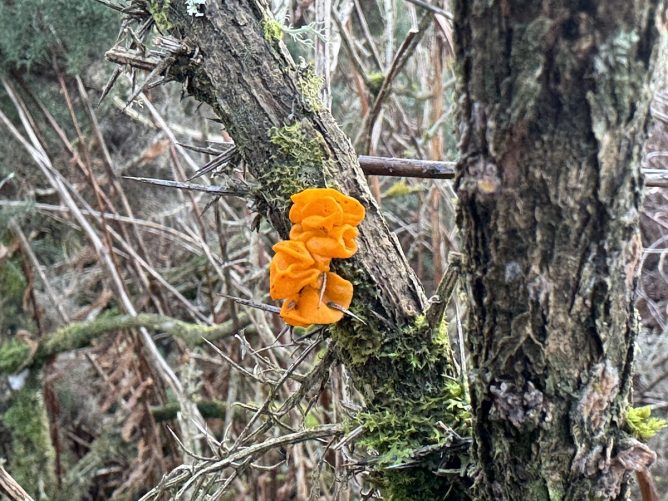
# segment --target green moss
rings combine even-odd
[[[453,377],[456,373],[450,362],[450,345],[445,321],[434,330],[424,315],[417,315],[409,325],[393,331],[369,312],[374,306],[369,304],[360,305],[354,301],[350,309],[367,323],[347,319],[331,327],[332,345],[339,359],[345,363],[355,378],[364,382],[367,407],[356,415],[349,425],[350,428],[361,426],[364,432],[357,445],[367,448],[372,457],[369,462],[376,467],[376,477],[387,499],[422,499],[414,495],[424,487],[429,492],[442,488],[443,482],[430,472],[439,468],[441,455],[450,443],[471,435],[471,411],[466,388]],[[374,297],[372,292],[352,261],[337,265],[337,271],[351,281],[357,289],[363,289],[365,297]],[[411,474],[395,471],[417,460],[421,468],[429,464],[430,470],[425,470],[425,485],[421,481],[414,483],[415,466],[411,466]],[[462,458],[457,456],[454,467],[462,468]],[[435,499],[432,495],[423,499]]]
[[[278,41],[282,40],[283,36],[283,28],[280,22],[274,19],[269,18],[265,18],[262,23],[264,37],[267,42],[271,42]]]
[[[381,347],[381,339],[374,327],[375,324],[374,319],[368,317],[366,307],[358,303],[353,303],[349,309],[352,313],[366,323],[366,324],[356,320],[352,320],[335,324],[330,328],[330,334],[345,364],[350,367],[364,365],[370,357],[378,354]]]
[[[447,353],[449,357],[452,353],[451,350],[450,341],[448,333],[448,325],[446,321],[442,320],[437,329],[434,335],[433,341],[434,345],[438,347],[442,353]]]
[[[17,298],[21,297],[26,286],[26,281],[21,268],[18,258],[14,258],[7,261],[0,269],[0,287],[2,291],[3,297],[8,297]]]
[[[668,426],[668,424],[665,419],[651,417],[651,406],[644,406],[642,407],[629,407],[626,411],[626,424],[635,437],[644,440],[650,439],[660,431]]]
[[[386,355],[392,358],[397,359],[408,359],[413,367],[421,370],[433,365],[452,360],[452,354],[445,319],[441,322],[437,329],[432,329],[429,325],[425,315],[417,316],[412,324],[404,329],[395,350]],[[454,376],[456,372],[453,367],[444,367],[444,372],[450,376]]]
[[[323,160],[323,153],[319,142],[304,131],[303,122],[294,122],[293,124],[278,128],[275,127],[270,130],[270,139],[271,143],[279,147],[280,151],[296,165],[300,167],[315,164],[322,164]]]
[[[155,23],[159,30],[164,33],[169,31],[174,26],[169,19],[169,8],[172,0],[152,0],[149,5],[149,11]]]
[[[365,431],[363,438],[357,443],[378,453],[375,463],[382,467],[395,466],[401,464],[411,457],[415,450],[428,446],[446,446],[455,436],[450,430],[461,436],[469,436],[471,432],[471,410],[465,390],[462,385],[455,381],[446,381],[441,392],[433,396],[424,395],[417,399],[397,398],[390,405],[375,409],[370,407],[355,416],[354,421],[357,426],[362,426]],[[451,430],[437,424],[440,422]]]
[[[449,479],[436,476],[431,472],[425,469],[412,469],[407,472],[390,472],[386,473],[381,485],[383,493],[383,498],[392,501],[409,501],[422,500],[445,499],[444,496],[448,489]]]
[[[49,437],[47,420],[37,381],[33,378],[19,391],[15,394],[9,408],[2,416],[2,422],[11,434],[11,450],[9,468],[10,473],[24,489],[36,499],[45,499],[44,492],[51,492],[54,484],[53,470],[53,462],[54,454]]]
[[[384,499],[399,500],[430,499],[443,499],[444,487],[454,485],[452,478],[446,479],[433,473],[443,464],[447,465],[445,471],[463,476],[466,472],[470,462],[467,455],[460,450],[448,457],[447,446],[456,441],[471,434],[471,411],[465,390],[458,382],[446,381],[441,393],[433,396],[423,395],[419,399],[397,398],[390,405],[375,409],[371,407],[355,416],[354,424],[363,428],[364,433],[358,444],[374,456],[370,461],[375,467],[374,479],[382,490]]]

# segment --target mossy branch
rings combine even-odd
[[[232,320],[213,326],[193,324],[162,315],[151,314],[103,316],[91,321],[75,322],[62,327],[39,341],[32,341],[16,338],[0,346],[0,373],[14,373],[26,367],[39,367],[51,356],[61,353],[89,346],[94,339],[104,334],[124,329],[143,327],[155,331],[160,331],[181,339],[189,345],[197,345],[203,343],[203,338],[212,341],[233,335],[240,328],[249,328],[249,316],[245,313],[240,313],[237,326]],[[35,349],[30,343],[38,343]]]
[[[227,411],[227,404],[224,402],[216,400],[203,400],[196,402],[196,404],[202,416],[206,419],[224,419]],[[180,405],[176,402],[170,402],[163,406],[153,406],[150,410],[154,418],[157,422],[161,422],[176,419],[177,414],[180,410]]]

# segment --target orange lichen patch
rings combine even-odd
[[[355,240],[359,234],[357,228],[348,224],[337,226],[326,232],[315,230],[305,230],[301,224],[295,224],[290,231],[290,239],[304,242],[307,248],[313,256],[324,256],[330,258],[348,258],[355,254],[358,248]]]
[[[324,291],[321,282],[318,287],[308,286],[304,287],[299,294],[289,298],[284,301],[280,314],[284,321],[290,325],[303,327],[313,324],[326,324],[338,322],[343,316],[342,312],[329,306],[333,303],[345,309],[349,307],[352,300],[353,292],[352,284],[335,273],[329,272],[325,274]]]
[[[275,252],[270,268],[270,294],[273,299],[283,299],[295,295],[306,286],[310,284],[317,284],[322,271],[315,266],[316,262],[305,246],[304,242],[287,240],[275,244],[272,248]]]
[[[292,224],[302,224],[305,229],[321,229],[328,231],[332,225],[345,224],[356,226],[364,219],[365,210],[361,203],[355,199],[330,188],[310,188],[291,196],[293,203],[289,216]],[[326,224],[323,229],[322,223]]]

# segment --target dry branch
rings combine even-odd
[[[8,496],[11,501],[33,501],[33,498],[27,494],[23,488],[18,484],[4,468],[0,461],[0,493],[3,493]]]

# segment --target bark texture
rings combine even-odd
[[[478,493],[482,499],[622,499],[630,469],[651,462],[651,453],[623,433],[623,413],[628,401],[637,324],[633,301],[637,263],[641,250],[637,222],[642,184],[638,162],[648,94],[645,87],[656,32],[655,17],[660,2],[639,0],[457,1],[455,26],[462,98],[461,158],[456,181],[461,204],[460,217],[468,260],[467,278],[473,303],[470,318],[468,341],[475,369],[471,381],[476,456],[480,467]]]

